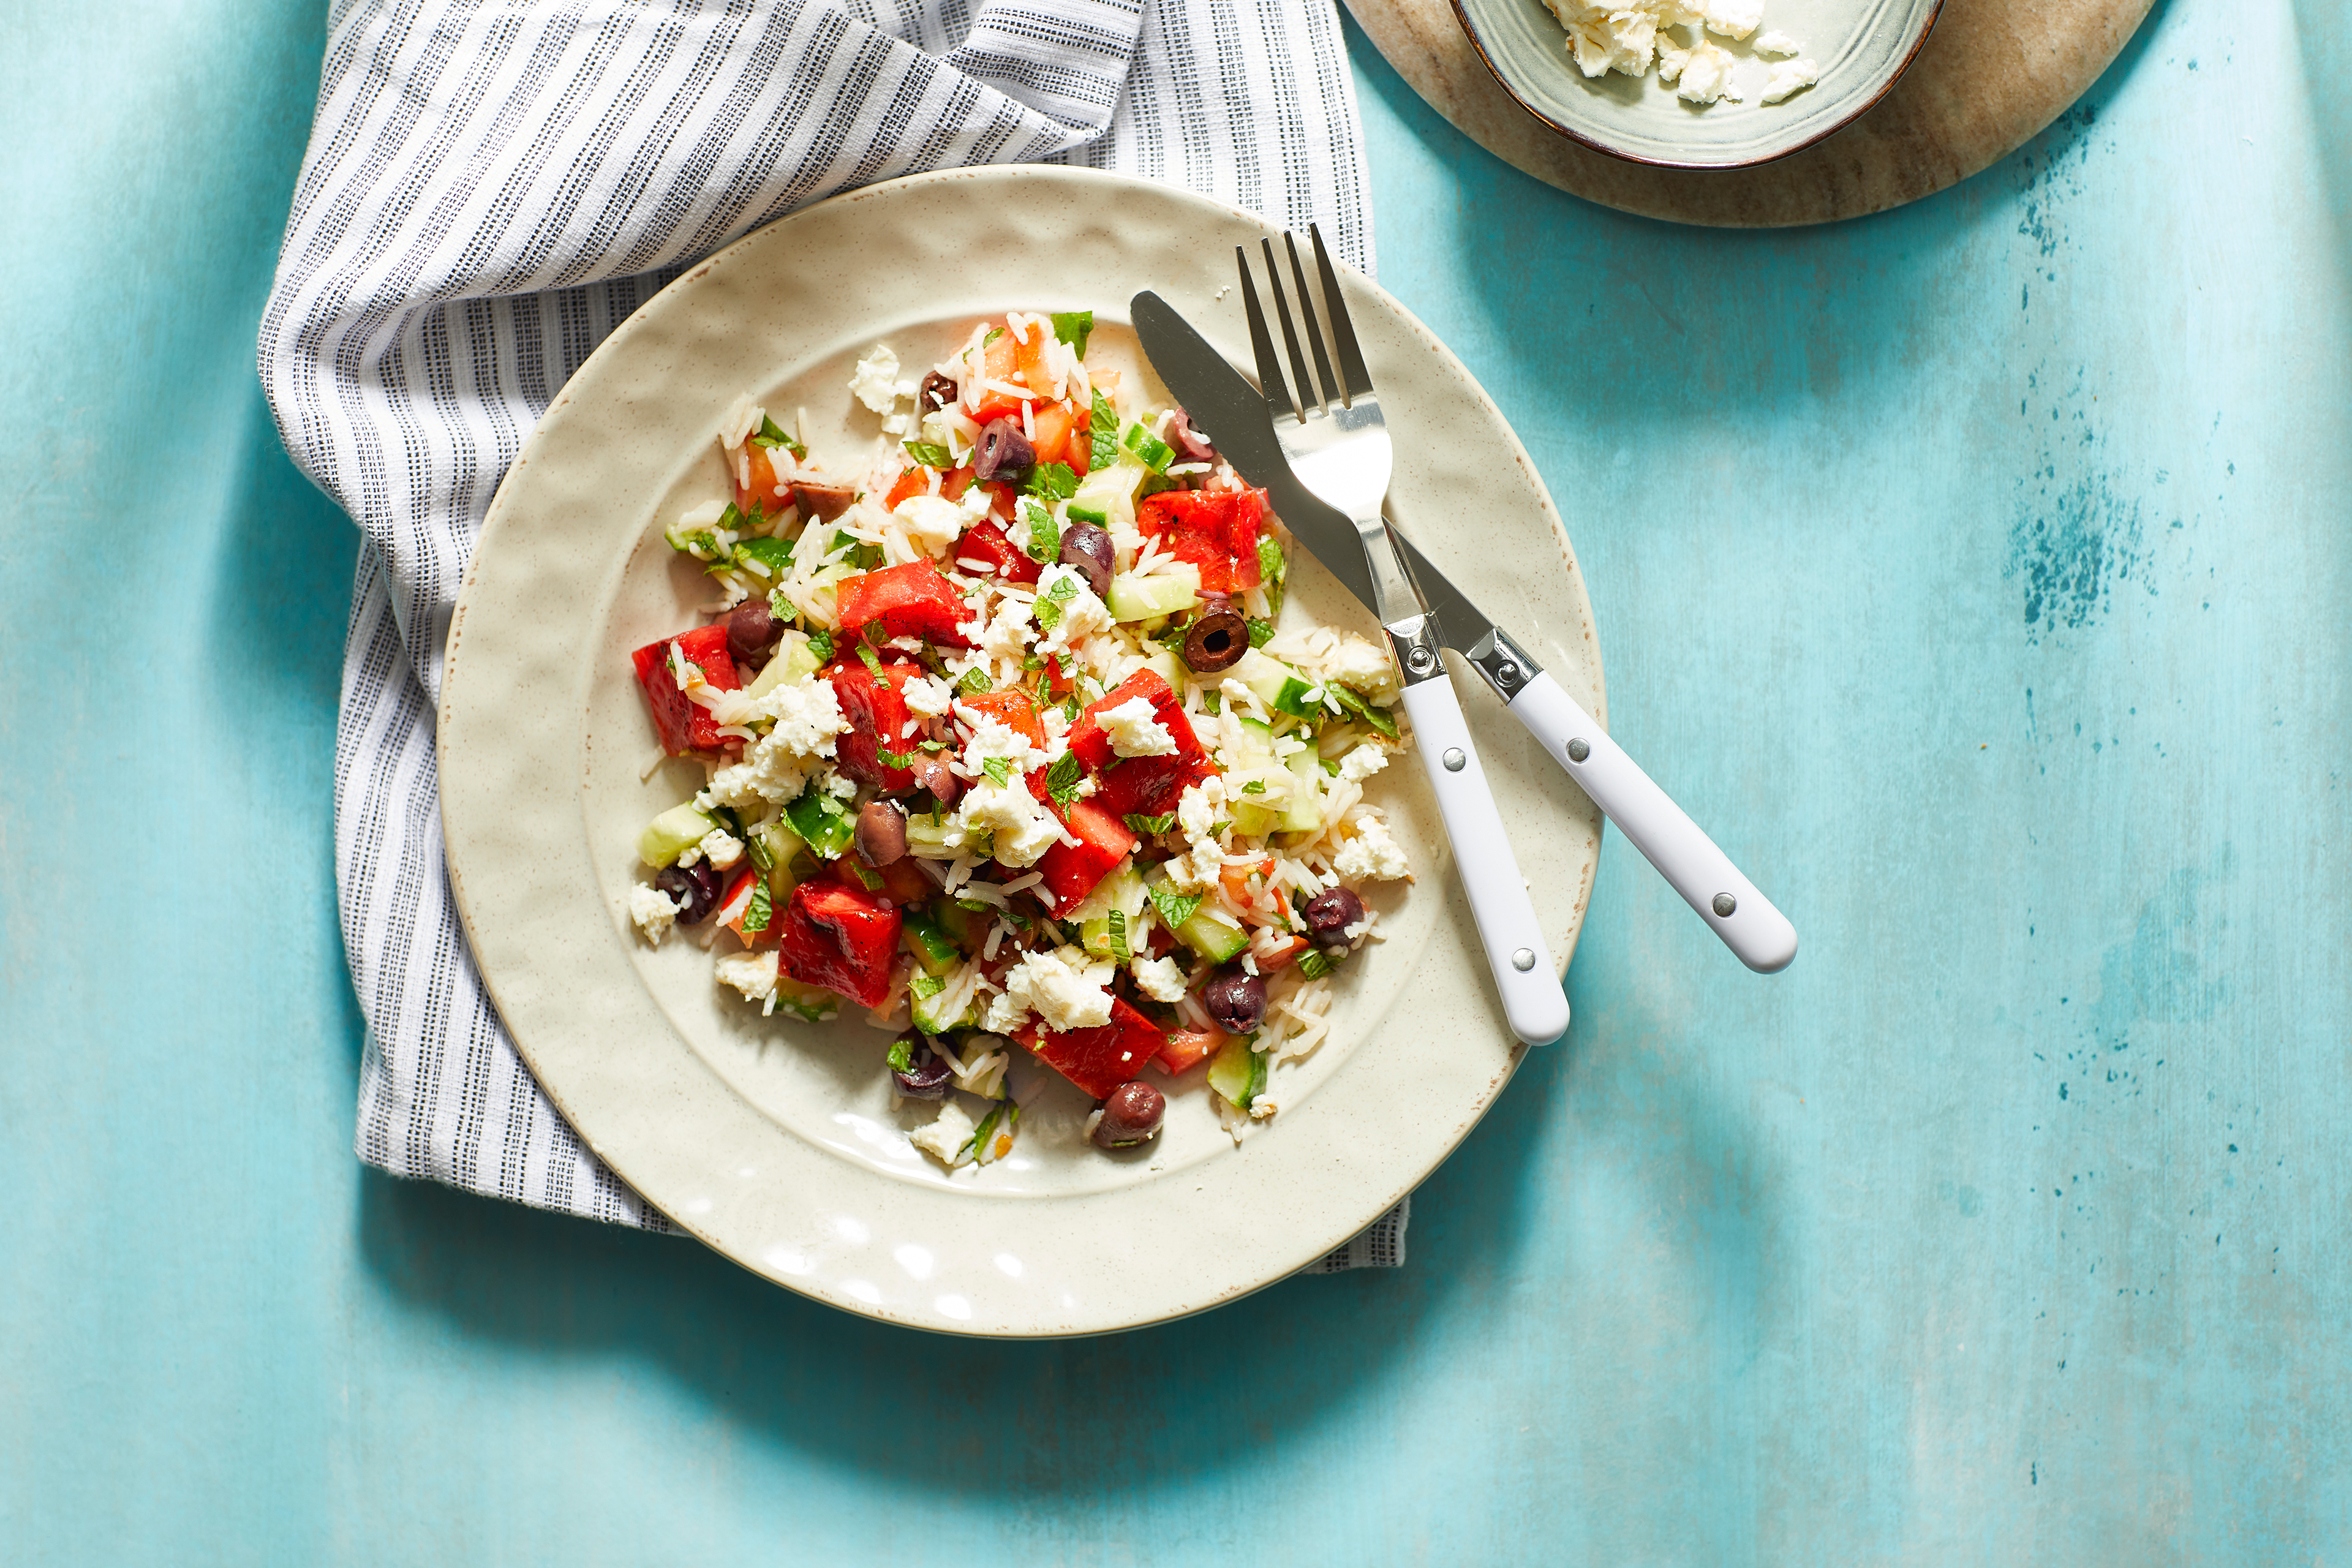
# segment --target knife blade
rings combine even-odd
[[[1788,966],[1799,945],[1793,926],[1692,820],[1521,646],[1484,613],[1391,521],[1388,529],[1438,627],[1440,642],[1461,654],[1519,721],[1748,968],[1768,974]],[[1201,432],[1245,479],[1267,491],[1277,517],[1360,601],[1377,611],[1370,571],[1354,525],[1297,480],[1275,437],[1264,398],[1256,388],[1162,298],[1149,289],[1132,297],[1130,316],[1152,367]]]

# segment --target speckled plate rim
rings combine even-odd
[[[1676,159],[1639,153],[1559,121],[1531,100],[1496,61],[1471,13],[1480,0],[1448,0],[1454,16],[1476,58],[1512,102],[1538,122],[1569,141],[1616,160],[1649,167],[1698,173],[1721,173],[1763,167],[1818,145],[1856,121],[1885,98],[1918,58],[1942,13],[1943,0],[1930,0],[1907,47],[1893,58],[1891,68],[1872,88],[1854,96],[1851,109],[1792,142],[1759,155],[1732,160]]]
[[[598,683],[627,680],[625,649],[602,646],[603,616],[656,527],[654,502],[738,392],[790,377],[790,350],[747,380],[744,359],[789,317],[794,340],[814,346],[905,310],[905,285],[923,279],[938,316],[1122,303],[1137,287],[1153,286],[1236,355],[1223,293],[1234,244],[1267,231],[1256,216],[1157,183],[1084,170],[1031,166],[916,175],[829,200],[740,239],[650,300],[593,352],[526,441],[486,521],[451,626],[436,742],[450,879],[469,943],[499,1013],[539,1082],[593,1153],[681,1227],[757,1274],[851,1313],[929,1330],[990,1337],[1062,1337],[1140,1327],[1219,1305],[1290,1275],[1358,1231],[1423,1180],[1491,1106],[1520,1058],[1491,995],[1466,909],[1440,845],[1407,843],[1423,872],[1416,896],[1444,896],[1446,914],[1422,949],[1377,955],[1412,967],[1399,1001],[1363,1026],[1342,1069],[1227,1154],[1112,1192],[1013,1198],[890,1180],[789,1132],[728,1087],[651,998],[620,902],[600,879],[583,806],[594,772],[642,763],[588,747],[583,721]],[[1591,611],[1559,517],[1517,439],[1463,365],[1391,298],[1350,274],[1349,293],[1383,399],[1441,455],[1400,456],[1392,511],[1496,614],[1528,631],[1559,679],[1598,713],[1605,701]],[[1563,973],[1580,927],[1598,857],[1601,818],[1493,700],[1474,691],[1465,701]],[[861,257],[859,268],[795,268],[796,258]]]

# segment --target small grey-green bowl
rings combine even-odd
[[[1616,158],[1662,167],[1715,171],[1751,167],[1790,155],[1820,142],[1859,117],[1886,94],[1918,53],[1936,20],[1942,0],[1767,0],[1759,34],[1776,31],[1790,36],[1821,68],[1818,83],[1775,105],[1756,99],[1771,62],[1746,42],[1714,39],[1740,59],[1733,79],[1746,99],[1701,107],[1685,103],[1651,71],[1638,79],[1617,72],[1586,79],[1569,52],[1567,30],[1540,0],[1452,0],[1453,8],[1475,50],[1507,93],[1537,119],[1562,136]]]

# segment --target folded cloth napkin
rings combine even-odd
[[[439,820],[433,729],[446,631],[479,523],[522,441],[565,380],[620,321],[696,259],[781,215],[835,193],[908,173],[974,163],[1059,161],[1167,178],[1297,227],[1318,221],[1347,259],[1370,269],[1370,228],[1353,89],[1331,0],[336,0],[314,124],[259,341],[259,374],[289,454],[364,531],[347,642],[337,755],[337,866],[343,935],[367,1027],[355,1147],[383,1170],[609,1221],[667,1230],[665,1219],[584,1149],[521,1062],[482,987],[451,901]],[[1405,1205],[1316,1267],[1329,1269],[1402,1262]]]

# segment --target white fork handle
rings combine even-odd
[[[1694,822],[1548,673],[1541,673],[1509,703],[1509,710],[1740,960],[1754,972],[1770,973],[1788,966],[1795,955],[1799,942],[1792,924],[1736,867]],[[1571,747],[1579,745],[1585,751],[1580,760]]]
[[[1437,799],[1475,923],[1513,1033],[1528,1045],[1545,1044],[1566,1033],[1570,1011],[1450,679],[1442,676],[1406,686],[1402,699],[1415,732],[1415,743]]]

